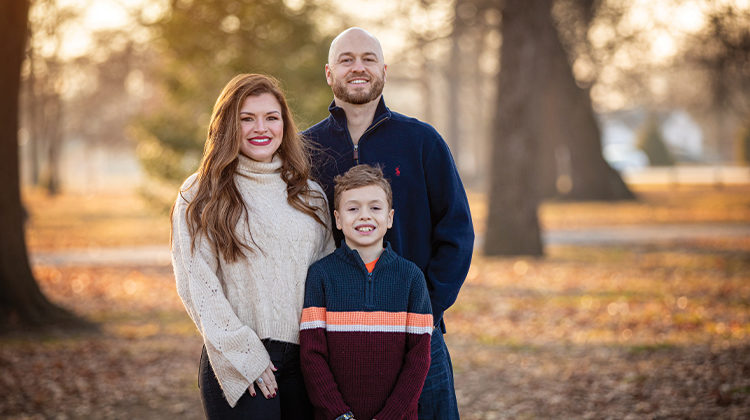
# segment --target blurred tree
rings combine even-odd
[[[549,195],[547,177],[554,176],[555,189],[559,196],[569,199],[629,199],[634,197],[618,174],[605,161],[602,154],[600,134],[588,90],[577,85],[552,15],[553,0],[505,1],[502,11],[502,32],[501,63],[498,86],[498,104],[494,133],[498,133],[493,145],[488,229],[485,241],[485,253],[490,255],[509,254],[543,254],[536,208],[541,198]],[[550,166],[557,169],[548,172]]]
[[[693,94],[691,107],[696,115],[702,116],[708,145],[722,160],[729,161],[736,149],[731,142],[737,138],[737,132],[744,121],[750,118],[750,6],[737,3],[712,1],[707,1],[705,23],[702,30],[690,37],[687,50],[683,59],[684,65],[696,69],[698,73],[691,85],[697,85],[702,87],[700,94]]]
[[[539,112],[540,137],[545,144],[539,151],[540,191],[543,197],[556,196],[566,199],[593,200],[633,199],[632,194],[619,175],[603,158],[600,131],[594,112],[588,87],[581,86],[573,74],[570,59],[562,40],[551,9],[557,2],[547,1],[548,10],[543,13],[540,22],[541,31],[537,33],[539,53],[546,57],[546,76],[539,81],[544,84],[544,89],[538,92],[545,97]],[[582,17],[579,21],[580,31],[587,32],[601,0],[586,0],[578,3]]]
[[[68,312],[51,303],[41,292],[34,278],[29,265],[24,232],[24,212],[20,199],[18,143],[20,75],[27,33],[29,1],[25,0],[7,0],[0,3],[0,50],[5,61],[0,68],[0,118],[0,213],[0,304],[0,329],[23,325],[43,326],[62,325],[83,325]]]
[[[536,116],[542,104],[542,96],[539,91],[546,69],[544,59],[540,53],[534,34],[544,29],[540,17],[549,11],[548,0],[507,0],[502,10],[502,44],[500,58],[502,65],[499,75],[497,103],[494,132],[499,133],[492,146],[489,198],[489,211],[483,252],[488,255],[543,255],[543,249],[537,211],[539,201],[536,156],[542,146]]]
[[[637,145],[647,156],[651,166],[669,166],[674,165],[674,160],[666,145],[661,129],[659,120],[656,115],[650,114],[643,126],[639,135]]]
[[[180,0],[171,2],[169,11],[151,26],[156,35],[153,44],[160,56],[155,71],[160,82],[158,101],[147,106],[146,111],[135,121],[133,129],[139,143],[138,152],[142,165],[153,178],[171,190],[168,197],[161,196],[154,185],[145,193],[157,200],[172,199],[174,187],[197,168],[204,142],[211,109],[223,86],[237,73],[265,73],[280,79],[301,129],[325,116],[332,96],[323,76],[330,39],[318,32],[314,3],[305,3],[294,9],[281,2],[266,0],[216,0],[202,1]]]
[[[60,157],[65,134],[65,102],[63,96],[66,74],[64,70],[65,62],[61,54],[64,37],[63,27],[77,17],[77,11],[69,6],[60,6],[56,0],[33,0],[30,5],[32,18],[28,27],[29,39],[26,52],[27,60],[24,81],[24,125],[29,133],[31,174],[32,185],[42,185],[51,195],[58,194],[60,187]]]

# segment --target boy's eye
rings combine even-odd
[[[374,211],[379,211],[381,208],[378,206],[374,206],[370,208]]]

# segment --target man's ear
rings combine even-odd
[[[325,66],[325,70],[324,70],[327,83],[330,86],[332,86],[333,82],[333,80],[331,76],[331,69],[329,64],[326,64]]]
[[[340,216],[337,210],[334,210],[334,215],[336,227],[337,229],[341,230],[343,229],[342,225],[340,221]]]

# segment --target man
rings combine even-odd
[[[430,368],[419,402],[419,419],[454,419],[458,417],[451,362],[443,337],[445,326],[442,315],[454,302],[468,271],[472,254],[474,235],[467,197],[448,147],[436,130],[427,124],[387,109],[382,95],[387,69],[379,41],[362,28],[348,28],[332,41],[325,71],[327,83],[332,87],[334,99],[329,108],[330,116],[309,129],[303,134],[317,146],[313,159],[317,177],[324,187],[328,196],[329,205],[333,206],[333,178],[360,163],[380,166],[392,184],[394,208],[397,215],[385,238],[390,242],[395,252],[413,262],[424,272],[432,306],[435,330],[432,335]],[[336,232],[336,242],[341,240],[341,232]]]

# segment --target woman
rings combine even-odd
[[[200,170],[185,181],[172,210],[172,258],[178,294],[203,337],[204,345],[200,365],[199,385],[205,414],[209,418],[303,419],[309,417],[311,410],[299,368],[299,322],[303,304],[305,279],[308,266],[334,249],[325,197],[319,185],[309,180],[310,163],[303,139],[299,136],[283,93],[274,79],[256,73],[235,76],[223,89],[213,109]]]

